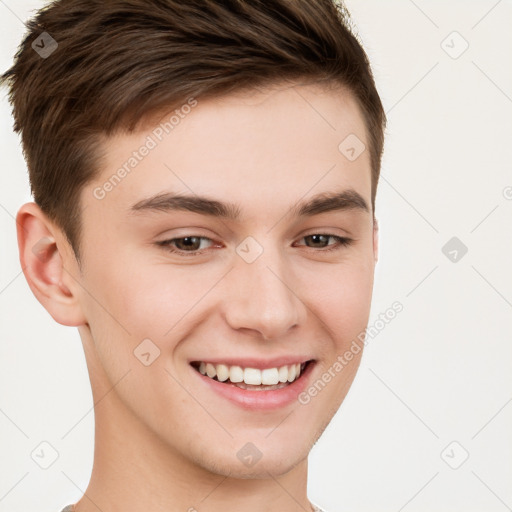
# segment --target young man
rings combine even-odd
[[[95,406],[95,456],[91,480],[83,497],[65,511],[94,512],[263,510],[286,512],[321,510],[307,499],[307,456],[346,396],[359,365],[370,309],[378,242],[375,201],[386,120],[365,53],[349,29],[346,10],[328,0],[200,0],[184,3],[173,0],[56,0],[28,23],[29,31],[10,70],[2,77],[9,87],[16,128],[21,134],[35,202],[24,204],[16,215],[21,265],[32,292],[58,323],[78,327],[87,361]]]

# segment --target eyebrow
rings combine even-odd
[[[236,221],[241,218],[241,209],[237,204],[223,202],[203,196],[166,193],[160,193],[137,202],[129,209],[131,213],[185,211]],[[325,192],[303,201],[299,201],[292,207],[290,212],[292,216],[301,217],[308,217],[332,211],[349,210],[357,210],[369,212],[368,204],[362,196],[354,190],[350,189],[339,192]]]

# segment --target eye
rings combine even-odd
[[[306,245],[311,248],[317,248],[324,250],[321,252],[325,252],[335,250],[339,250],[344,247],[348,246],[352,243],[352,239],[335,235],[317,233],[319,234],[314,234],[308,235],[302,238],[302,240],[310,240],[313,244],[313,246]],[[334,244],[327,244],[329,239],[333,239],[338,242]]]
[[[157,245],[164,247],[170,252],[186,256],[194,256],[202,254],[202,250],[206,248],[202,241],[214,242],[212,240],[206,237],[196,236],[185,236],[187,237],[175,238],[157,242]]]
[[[187,257],[200,255],[215,242],[207,237],[197,236],[187,236],[155,242],[159,246],[165,248],[166,251]],[[348,238],[335,235],[318,233],[305,236],[301,240],[311,241],[313,245],[305,244],[297,244],[300,245],[305,245],[309,248],[314,249],[319,249],[324,252],[339,250],[351,244],[353,240]],[[333,244],[327,243],[331,238],[337,242]]]

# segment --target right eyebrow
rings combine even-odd
[[[220,217],[232,220],[237,220],[240,216],[240,208],[236,205],[232,203],[225,203],[204,196],[186,195],[181,195],[169,193],[161,193],[142,200],[133,205],[129,210],[134,213],[149,211],[160,211],[164,212],[179,211],[188,211],[205,215]]]

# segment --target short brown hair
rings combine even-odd
[[[374,211],[386,119],[366,54],[351,29],[348,12],[337,0],[197,0],[186,2],[171,0],[57,0],[41,10],[27,23],[28,31],[20,45],[13,65],[0,79],[9,85],[9,99],[13,107],[14,129],[20,133],[34,200],[63,231],[80,262],[80,194],[82,187],[101,171],[100,135],[107,136],[119,130],[132,131],[151,114],[166,108],[170,110],[191,98],[216,97],[238,91],[287,81],[314,80],[345,87],[353,93],[362,111],[366,125],[372,172],[372,207]],[[57,40],[57,49],[43,59],[33,45],[43,32]]]

